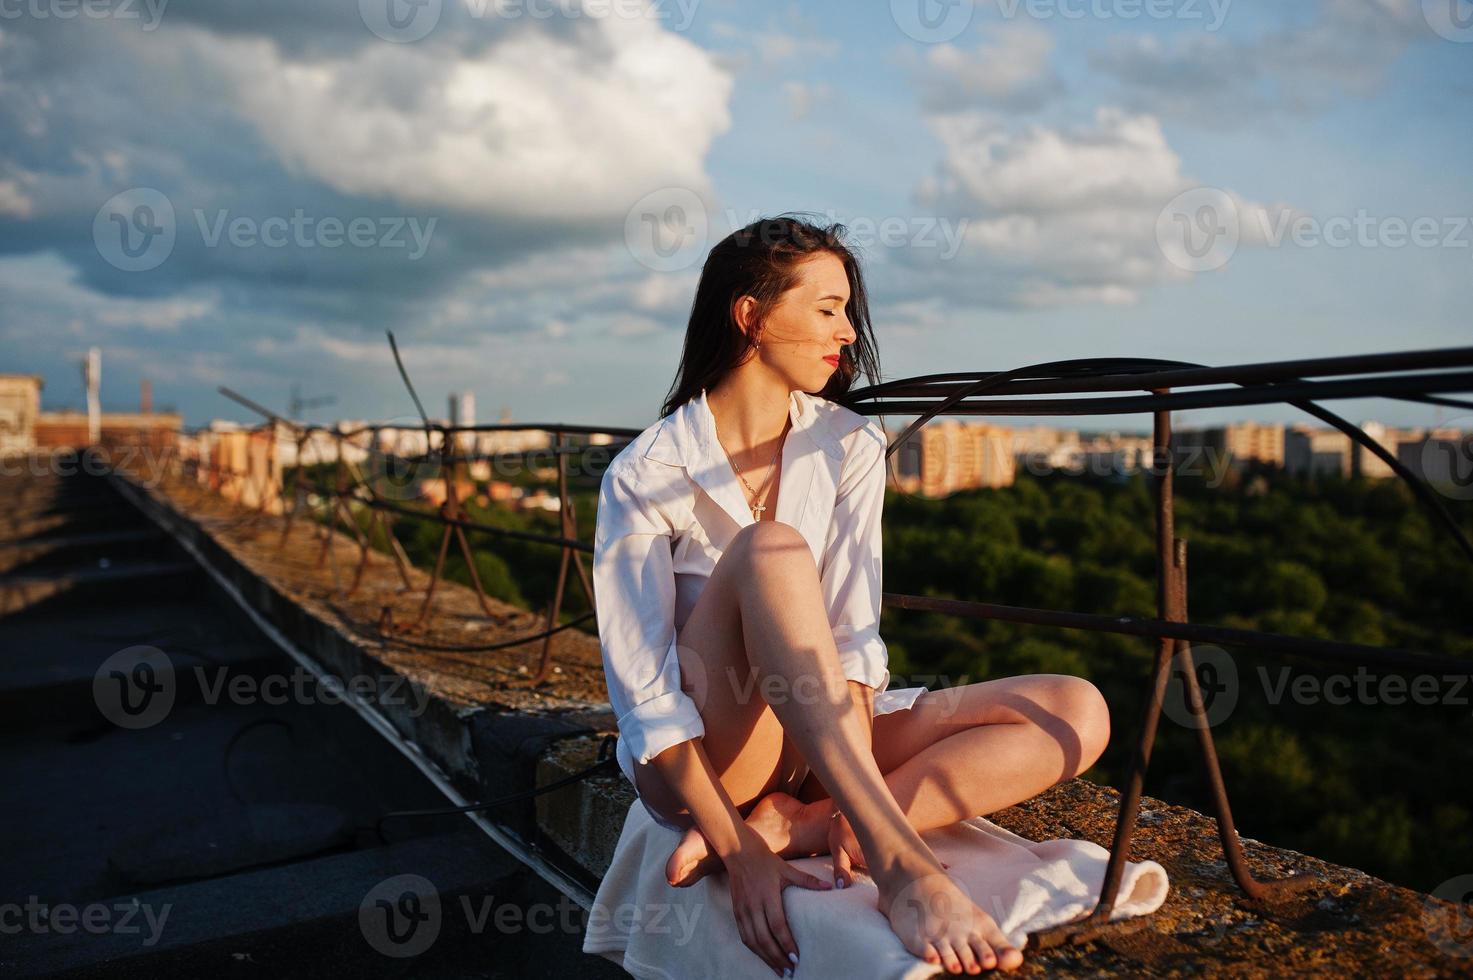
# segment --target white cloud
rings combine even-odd
[[[1016,111],[1037,109],[1063,91],[1063,82],[1052,68],[1051,59],[1055,45],[1053,36],[1039,25],[1020,23],[993,25],[984,40],[970,51],[948,43],[933,45],[928,50],[923,64],[916,68],[916,79],[925,108],[932,111],[949,111],[971,107],[990,106]]]
[[[650,188],[671,184],[707,189],[703,160],[713,139],[731,125],[727,107],[732,81],[701,48],[645,19],[609,17],[588,22],[589,30],[558,35],[532,29],[516,30],[490,48],[471,53],[433,44],[373,45],[308,61],[291,59],[271,40],[180,29],[183,72],[221,77],[236,108],[289,168],[311,175],[344,193],[489,216],[575,221],[616,218]]]
[[[0,290],[7,296],[7,305],[13,313],[36,317],[38,323],[50,323],[65,317],[79,333],[97,341],[133,330],[157,333],[172,333],[191,323],[205,320],[219,313],[221,302],[218,291],[210,288],[196,288],[184,293],[154,298],[102,293],[79,281],[77,271],[53,255],[0,258]]]
[[[30,217],[34,210],[34,203],[25,193],[16,179],[2,179],[0,183],[0,214],[20,218]]]
[[[1064,130],[1035,125],[1018,130],[1006,127],[996,117],[978,113],[951,114],[931,120],[946,151],[935,176],[922,184],[917,195],[924,204],[967,219],[964,245],[956,261],[969,268],[968,275],[958,277],[956,267],[929,271],[967,294],[964,301],[1035,307],[1103,303],[1116,305],[1136,302],[1143,288],[1191,275],[1168,262],[1157,244],[1156,222],[1164,207],[1181,192],[1197,185],[1184,172],[1157,119],[1106,107],[1098,110],[1091,125]],[[1245,217],[1261,207],[1225,192]],[[1250,232],[1257,223],[1244,220],[1244,244],[1256,243]]]
[[[1281,113],[1303,114],[1321,111],[1345,97],[1370,97],[1381,89],[1390,68],[1415,41],[1435,39],[1422,15],[1421,0],[1322,0],[1306,22],[1243,38],[1191,31],[1165,41],[1153,34],[1121,34],[1090,57],[1091,67],[1121,84],[1123,100],[1132,108],[1195,123],[1254,125]]]

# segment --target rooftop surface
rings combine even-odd
[[[5,833],[0,835],[0,975],[85,977],[316,976],[343,970],[359,976],[402,975],[402,962],[376,948],[359,912],[367,896],[402,875],[419,875],[447,910],[463,899],[555,908],[568,902],[463,817],[418,818],[373,829],[384,811],[444,806],[445,797],[404,754],[289,659],[166,533],[98,477],[0,477],[0,723],[0,765],[7,777]],[[619,976],[612,964],[593,964],[581,953],[578,929],[513,935],[452,915],[416,961],[430,976]],[[173,667],[167,708],[129,728],[94,685],[139,646],[159,650]],[[299,693],[283,699],[270,695],[272,679],[296,685]]]

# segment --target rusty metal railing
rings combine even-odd
[[[948,374],[900,380],[854,391],[850,407],[867,414],[914,414],[918,417],[887,450],[891,453],[926,422],[940,414],[1017,416],[1104,415],[1149,411],[1153,417],[1158,620],[1113,617],[886,594],[883,601],[894,608],[921,609],[1018,622],[1154,636],[1158,644],[1122,796],[1104,881],[1094,910],[1079,919],[1029,935],[1030,948],[1090,941],[1108,929],[1141,928],[1142,919],[1110,924],[1136,827],[1143,787],[1174,659],[1178,663],[1225,857],[1235,882],[1249,898],[1272,902],[1305,889],[1315,881],[1308,875],[1263,880],[1254,876],[1237,834],[1191,652],[1191,641],[1200,640],[1273,648],[1312,658],[1378,664],[1396,669],[1471,669],[1468,661],[1407,651],[1215,627],[1191,627],[1187,622],[1187,541],[1175,535],[1171,410],[1287,403],[1325,421],[1386,463],[1433,513],[1464,552],[1473,558],[1473,546],[1433,491],[1361,429],[1317,405],[1317,399],[1380,396],[1472,409],[1473,404],[1444,397],[1446,393],[1473,391],[1473,368],[1473,347],[1253,364],[1221,368],[1155,359],[1097,359],[1062,361],[988,374]],[[1137,391],[1106,397],[1046,397]]]
[[[1140,928],[1144,919],[1110,922],[1135,831],[1142,792],[1173,662],[1179,663],[1226,861],[1237,885],[1251,898],[1270,902],[1304,889],[1315,881],[1309,874],[1265,881],[1254,876],[1237,834],[1191,654],[1193,641],[1257,647],[1315,659],[1376,665],[1395,670],[1469,670],[1467,660],[1421,652],[1189,623],[1187,604],[1187,541],[1175,534],[1171,410],[1288,403],[1340,430],[1356,445],[1380,459],[1408,485],[1464,552],[1473,558],[1473,545],[1432,489],[1363,431],[1317,404],[1321,399],[1377,396],[1473,410],[1473,404],[1446,395],[1473,392],[1473,347],[1213,367],[1153,359],[1090,359],[1053,362],[1001,372],[941,374],[897,380],[852,391],[843,402],[861,414],[918,416],[888,448],[887,457],[928,421],[938,415],[1029,416],[1114,415],[1147,412],[1152,416],[1156,537],[1157,619],[1114,616],[885,593],[884,606],[1051,627],[1090,630],[1153,638],[1157,643],[1100,896],[1093,911],[1075,921],[1030,935],[1029,946],[1039,948],[1094,939],[1107,929]],[[385,605],[378,632],[385,640],[428,650],[480,652],[544,640],[538,667],[524,683],[541,685],[550,679],[554,635],[594,616],[592,612],[558,624],[571,565],[592,611],[593,588],[582,559],[593,547],[577,539],[573,499],[568,491],[567,455],[589,449],[564,443],[567,437],[599,434],[634,439],[641,430],[559,424],[442,425],[427,419],[400,360],[400,372],[421,415],[421,426],[370,425],[347,431],[291,422],[227,388],[222,393],[267,418],[261,429],[285,426],[295,437],[299,458],[316,433],[336,442],[333,483],[309,480],[299,464],[277,547],[284,547],[307,491],[321,501],[319,567],[332,555],[335,586],[343,591],[331,542],[340,521],[359,546],[359,561],[345,593],[357,590],[373,553],[369,537],[353,518],[353,505],[369,509],[373,526],[381,529],[406,590],[410,588],[409,563],[391,530],[397,516],[437,521],[442,528],[438,553],[417,619],[395,625]],[[491,615],[466,531],[511,537],[559,548],[561,559],[543,630],[507,641],[477,645],[437,645],[404,635],[427,622],[453,537],[464,559],[483,613]],[[460,451],[460,433],[531,430],[550,433],[557,466],[559,534],[553,535],[502,528],[468,519],[457,491],[459,466],[496,457]],[[427,451],[412,456],[384,453],[385,459],[410,469],[434,461],[445,481],[445,499],[434,513],[384,499],[356,465],[348,461],[345,447],[366,434],[375,448],[383,432],[423,431]],[[244,479],[241,473],[222,473],[211,479]],[[612,456],[626,444],[604,446]]]

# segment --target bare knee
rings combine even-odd
[[[1108,705],[1098,688],[1086,679],[1070,675],[1058,675],[1053,678],[1051,698],[1057,712],[1075,733],[1079,741],[1080,756],[1075,775],[1084,772],[1100,757],[1108,743],[1111,729]]]
[[[733,537],[724,552],[722,561],[771,570],[782,564],[807,557],[807,564],[812,566],[812,557],[806,540],[796,528],[784,522],[774,521],[761,521],[742,527]]]

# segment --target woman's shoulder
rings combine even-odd
[[[844,451],[845,458],[877,450],[883,452],[887,444],[886,433],[878,421],[843,405],[817,395],[808,396],[819,414],[820,424],[825,425]]]
[[[678,437],[672,428],[679,421],[673,413],[652,423],[621,448],[608,463],[603,476],[603,482],[606,489],[611,481],[621,482],[644,493],[667,497],[677,488],[678,483],[672,479],[681,471],[670,463],[678,455],[674,447]]]

